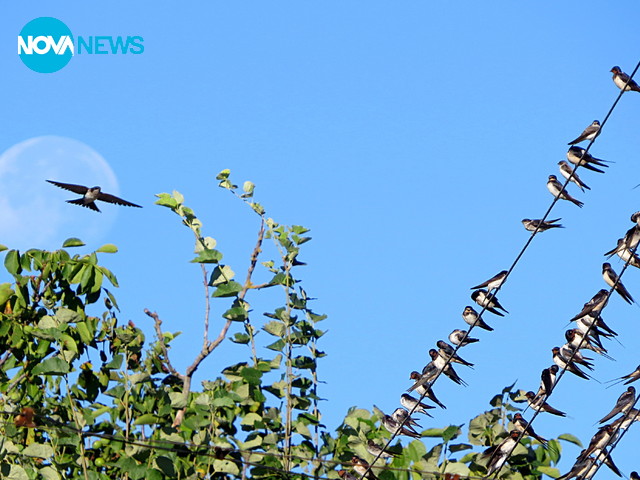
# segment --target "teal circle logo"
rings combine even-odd
[[[22,29],[18,37],[18,53],[23,63],[32,70],[41,73],[52,73],[58,71],[68,64],[74,54],[73,35],[65,23],[53,17],[39,17],[27,23]]]

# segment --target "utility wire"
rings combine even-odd
[[[547,219],[562,193],[566,188],[573,178],[581,164],[584,157],[589,151],[595,140],[601,134],[604,127],[613,112],[625,90],[626,86],[630,82],[640,66],[639,61],[625,85],[618,95],[601,123],[599,133],[592,139],[588,143],[575,167],[563,185],[561,191],[554,198],[541,220],[524,245],[507,271],[504,279],[499,286],[487,295],[485,305],[478,314],[478,319],[474,324],[470,326],[460,342],[454,349],[453,353],[446,359],[443,368],[438,370],[433,380],[426,383],[425,392],[420,396],[419,401],[409,412],[409,415],[400,424],[396,432],[391,432],[391,436],[389,440],[382,449],[385,450],[395,438],[417,408],[419,402],[423,400],[433,385],[438,379],[443,371],[449,366],[453,357],[464,344],[464,340],[468,337],[473,329],[480,320],[482,315],[505,283],[520,260],[532,242],[539,230],[542,223]],[[372,466],[378,461],[382,454],[382,450],[373,460],[363,475],[364,478],[370,471]],[[508,459],[524,434],[522,431],[517,441],[507,458]],[[556,378],[556,383],[564,372],[564,368],[559,377]],[[496,474],[501,470],[502,466],[496,471]],[[538,415],[536,411],[533,418]],[[575,353],[571,357],[572,360]]]
[[[552,391],[554,391],[558,383],[565,373],[567,368],[586,340],[591,330],[596,323],[600,316],[601,311],[605,308],[615,288],[621,280],[622,276],[628,267],[639,245],[636,245],[633,249],[629,258],[625,263],[616,281],[607,294],[603,306],[598,312],[598,316],[589,326],[578,345],[573,351],[565,366],[558,373],[555,380]],[[511,449],[508,454],[502,465],[494,472],[493,477],[497,479],[497,476],[509,459],[522,438],[525,432],[541,411],[537,410],[534,414],[518,437],[517,441]],[[601,130],[604,125],[611,115],[625,90],[626,87],[640,67],[640,60],[630,75],[624,87],[620,91],[613,104],[604,119],[601,125]],[[580,160],[582,160],[595,140],[597,136],[591,139]],[[538,401],[543,404],[553,392],[546,392]],[[563,190],[570,181],[579,165],[577,165],[570,176],[566,181],[563,187]],[[544,218],[550,213],[553,203],[552,204]],[[557,201],[558,197],[553,200]],[[582,163],[579,160],[578,164]]]

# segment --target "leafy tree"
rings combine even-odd
[[[205,293],[202,346],[184,372],[178,371],[171,362],[171,347],[179,332],[164,331],[161,313],[145,310],[155,325],[151,342],[133,322],[120,322],[117,298],[111,290],[119,286],[115,274],[99,263],[99,255],[118,252],[110,243],[87,255],[72,255],[71,249],[85,245],[78,238],[67,239],[60,250],[6,250],[4,265],[12,281],[0,284],[0,389],[3,415],[0,444],[0,472],[5,479],[67,478],[100,479],[293,478],[337,478],[341,468],[349,471],[353,455],[372,461],[365,445],[370,439],[382,447],[390,435],[380,424],[380,412],[351,408],[336,432],[329,432],[321,423],[318,362],[325,354],[317,345],[325,332],[317,327],[326,316],[315,312],[298,276],[300,248],[310,240],[308,228],[282,225],[267,217],[264,208],[254,200],[254,184],[245,181],[242,190],[231,182],[229,170],[218,174],[219,185],[246,203],[257,216],[258,232],[244,280],[237,279],[233,268],[225,263],[213,237],[205,236],[203,225],[178,192],[159,194],[157,204],[170,209],[195,236],[195,263],[200,264]],[[485,471],[483,449],[499,443],[506,436],[519,399],[509,386],[490,401],[492,408],[469,421],[467,440],[463,441],[463,425],[426,429],[422,436],[441,438],[441,442],[429,449],[418,439],[403,447],[398,440],[389,450],[398,454],[387,466],[379,461],[373,469],[381,479],[446,478],[449,474],[482,476]],[[546,448],[526,437],[500,476],[509,480],[536,479],[545,474],[556,477],[561,444],[554,438]],[[194,374],[226,338],[246,349],[246,361],[221,368],[221,376],[204,382],[199,390],[192,385]],[[249,299],[258,296],[273,307],[264,314],[253,312]],[[223,305],[221,318],[212,318],[211,301]],[[212,328],[221,328],[214,339],[209,333]],[[579,443],[573,436],[566,435],[559,438]],[[265,259],[268,244],[271,257]],[[257,352],[271,352],[266,358]]]

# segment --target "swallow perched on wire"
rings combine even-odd
[[[550,175],[548,179],[547,186],[548,190],[553,196],[565,200],[569,201],[581,208],[584,204],[580,201],[571,196],[563,187],[561,183],[557,179],[556,175]]]
[[[601,289],[586,303],[585,303],[581,312],[574,316],[570,321],[574,321],[589,314],[593,312],[600,312],[604,307],[608,301],[609,293],[606,289]]]
[[[630,479],[633,480],[640,480],[640,476],[636,471],[632,471],[630,475]]]
[[[448,339],[449,337],[450,342],[456,345],[463,347],[468,345],[479,341],[479,339],[471,337],[467,335],[467,331],[458,329],[454,329],[449,335]]]
[[[541,398],[536,398],[536,395],[532,391],[528,391],[525,395],[527,399],[529,405],[532,409],[536,411],[545,412],[559,416],[566,417],[566,413],[565,413],[554,408]]]
[[[421,397],[425,397],[432,401],[436,404],[443,409],[447,408],[443,403],[438,400],[432,389],[433,388],[428,388],[423,385],[420,385],[415,388],[415,390]],[[416,370],[410,373],[410,378],[414,380],[414,381],[420,378],[421,376]]]
[[[423,386],[428,383],[433,381],[438,375],[440,370],[435,366],[434,362],[429,362],[423,369],[422,374],[415,371],[411,372],[410,379],[414,380],[414,384],[406,391],[411,392]]]
[[[450,362],[455,362],[467,366],[472,367],[475,365],[463,359],[455,353],[455,349],[452,346],[441,340],[439,340],[436,345],[439,349],[439,354],[444,358],[451,358]]]
[[[515,430],[522,432],[527,435],[534,438],[543,445],[546,446],[548,442],[546,439],[536,434],[533,429],[520,413],[515,413],[512,420]]]
[[[630,221],[636,223],[638,227],[639,225],[640,227],[640,211],[633,213],[630,218]]]
[[[141,206],[127,201],[113,195],[101,192],[101,187],[97,186],[90,188],[82,185],[70,184],[47,180],[47,182],[59,187],[84,196],[74,200],[67,200],[67,203],[75,204],[100,212],[99,208],[95,205],[95,201],[98,200],[118,205],[142,208]]]
[[[566,155],[568,161],[576,165],[598,173],[604,173],[604,171],[592,166],[595,165],[604,168],[608,168],[607,162],[605,160],[594,157],[583,148],[575,145],[569,148]]]
[[[408,410],[399,407],[393,412],[391,416],[395,421],[404,426],[411,429],[415,426],[421,428],[420,424],[417,423],[409,414]]]
[[[596,138],[599,135],[601,126],[599,120],[594,120],[577,138],[567,144],[572,145],[580,143],[584,141],[589,141]]]
[[[542,370],[541,375],[541,382],[539,390],[536,396],[539,397],[542,395],[547,395],[547,396],[551,394],[555,385],[557,374],[559,370],[558,366],[554,364],[547,368]]]
[[[610,381],[611,382],[616,382],[612,385],[615,385],[624,381],[624,384],[627,385],[636,381],[640,378],[640,365],[638,365],[636,369],[634,371],[627,375],[625,375],[614,380]]]
[[[488,280],[480,284],[470,288],[470,289],[475,290],[486,288],[486,290],[490,292],[492,290],[502,286],[507,276],[507,270],[503,270]]]
[[[399,434],[408,436],[414,438],[420,438],[421,435],[413,429],[406,426],[402,426],[400,422],[396,421],[392,416],[388,415],[384,415],[381,421],[382,425],[392,434]]]
[[[453,381],[458,384],[465,386],[467,386],[467,383],[459,377],[453,368],[451,364],[447,362],[446,358],[441,356],[435,349],[430,349],[429,354],[432,360],[432,363],[445,375]]]
[[[477,326],[488,331],[493,331],[494,329],[484,322],[484,321],[478,314],[471,306],[466,306],[462,314],[462,317],[466,323],[472,326]]]
[[[361,477],[365,477],[369,480],[379,480],[377,476],[371,471],[369,463],[365,460],[359,457],[354,455],[352,458],[352,464],[354,469]]]
[[[547,221],[543,221],[539,219],[533,219],[533,220],[525,218],[521,221],[526,230],[533,232],[537,227],[538,232],[542,232],[554,228],[564,228],[564,226],[556,223],[562,219],[560,218]]]
[[[584,379],[589,379],[590,377],[584,372],[572,361],[571,362],[566,358],[560,354],[560,350],[557,346],[552,349],[553,359],[554,363],[560,367],[577,376]]]
[[[606,262],[602,266],[602,273],[604,281],[611,287],[614,287],[616,292],[628,303],[633,305],[634,299],[619,279],[617,274],[612,268],[610,263]]]
[[[401,405],[410,411],[414,411],[416,413],[422,413],[428,416],[432,416],[427,412],[427,409],[432,409],[436,408],[432,406],[419,401],[411,395],[405,393],[401,395],[400,400]]]
[[[559,355],[565,359],[573,358],[571,361],[577,364],[585,366],[589,370],[593,371],[593,363],[591,363],[592,358],[587,357],[583,356],[579,349],[569,343],[566,343],[559,348]]]
[[[337,472],[339,476],[342,480],[357,480],[359,479],[352,474],[342,469]]]
[[[603,423],[614,417],[620,413],[627,413],[633,406],[635,402],[636,398],[636,392],[634,386],[629,386],[626,391],[621,394],[612,410],[599,421],[599,423]]]
[[[590,187],[583,182],[574,170],[565,160],[558,162],[559,168],[562,175],[565,179],[571,178],[571,181],[575,183],[584,193],[585,189],[590,190]]]
[[[625,430],[628,429],[631,424],[635,421],[640,421],[640,410],[633,408],[632,407],[627,414],[622,416],[611,423],[611,424],[615,431],[617,429],[621,429]]]
[[[366,447],[367,452],[376,457],[386,459],[393,458],[399,455],[395,453],[378,446],[373,440],[369,439],[367,443],[365,449]]]
[[[506,461],[510,453],[516,446],[520,437],[520,432],[516,430],[512,430],[509,434],[497,447],[492,447],[484,451],[483,455],[489,455],[489,459],[487,465],[487,472],[486,477],[488,477],[500,469]]]
[[[614,359],[607,354],[607,350],[600,346],[596,345],[591,342],[589,337],[585,337],[585,333],[578,329],[570,329],[565,332],[565,337],[569,345],[570,345],[575,349],[587,349],[597,353],[613,361]]]
[[[488,311],[496,315],[501,316],[505,315],[497,310],[498,308],[506,313],[509,313],[499,302],[496,296],[492,294],[491,295],[484,289],[474,291],[471,295],[471,298],[480,306],[484,308]]]
[[[606,447],[610,440],[613,432],[613,427],[609,424],[599,428],[598,432],[593,436],[588,446],[585,450],[583,457],[587,457],[597,451],[599,453],[602,449]]]
[[[640,92],[640,86],[632,79],[625,73],[621,70],[619,66],[615,66],[609,71],[613,73],[613,81],[618,88],[625,91],[635,91]]]
[[[582,479],[585,478],[590,478],[595,472],[597,468],[597,463],[594,457],[590,456],[583,457],[583,455],[587,450],[583,449],[569,472],[557,478],[557,480],[568,480],[575,477]]]

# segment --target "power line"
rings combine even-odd
[[[618,103],[625,90],[622,88],[603,120],[600,126],[599,134],[590,140],[587,146],[583,151],[575,167],[564,183],[560,192],[554,198],[544,215],[527,241],[518,254],[508,270],[502,282],[488,295],[485,303],[478,315],[478,319],[474,324],[470,326],[460,342],[454,349],[453,353],[446,359],[443,368],[438,370],[432,381],[426,383],[425,391],[420,397],[418,402],[422,401],[443,372],[451,362],[453,357],[463,345],[465,340],[479,321],[482,315],[505,283],[524,254],[529,247],[540,228],[542,224],[548,217],[563,191],[564,191],[573,178],[581,164],[583,159],[595,141],[599,136]],[[400,423],[396,432],[391,432],[391,437],[382,449],[386,449],[399,433],[401,428],[405,425],[418,406],[417,402],[411,409],[408,416]],[[363,478],[367,475],[371,468],[379,459],[382,454],[382,450],[374,459],[364,473]],[[640,66],[639,61],[629,78],[626,85],[630,82]],[[524,434],[524,432],[521,432],[518,440],[507,457],[508,459]],[[556,383],[563,376],[564,368],[556,379]],[[503,465],[495,472],[496,476],[506,462],[506,459]],[[532,418],[532,420],[538,415],[537,411]],[[607,297],[607,301],[612,292],[610,291]],[[571,355],[571,361],[576,352]],[[585,337],[582,338],[581,345]],[[543,398],[547,399],[548,395]]]

